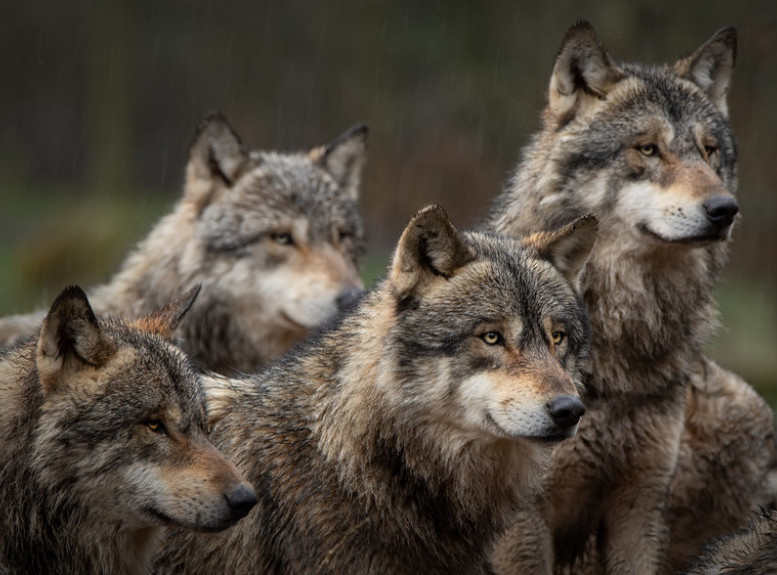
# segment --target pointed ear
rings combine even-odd
[[[201,288],[201,284],[197,284],[182,296],[166,305],[158,310],[136,320],[133,325],[141,330],[159,335],[168,340],[172,340],[174,334],[182,319],[191,308]]]
[[[347,193],[351,199],[356,200],[358,196],[362,170],[367,158],[368,138],[368,127],[362,124],[356,124],[326,146],[315,148],[308,154],[310,158],[330,174]]]
[[[187,196],[201,204],[207,203],[213,195],[213,182],[231,187],[238,178],[247,161],[248,156],[239,137],[220,112],[210,112],[201,122],[195,134],[190,150],[187,172]]]
[[[554,66],[549,88],[548,101],[548,110],[552,118],[560,124],[564,124],[576,116],[585,113],[606,97],[607,94],[623,76],[622,72],[613,62],[601,45],[593,27],[589,22],[582,20],[572,26],[567,32],[561,44]]]
[[[690,56],[677,62],[674,66],[674,71],[682,77],[691,81],[704,91],[725,117],[729,117],[726,96],[731,75],[736,61],[737,45],[737,33],[735,28],[727,27],[719,31],[703,45]]]
[[[534,234],[524,239],[524,243],[537,249],[541,257],[551,262],[577,290],[578,286],[578,274],[586,262],[595,242],[598,230],[598,219],[592,213],[577,219],[553,232],[542,232]]]
[[[54,391],[64,376],[87,366],[102,366],[115,352],[115,345],[103,334],[96,317],[82,289],[76,285],[67,288],[56,298],[43,322],[38,341],[36,362],[41,384],[45,393]]]
[[[461,235],[452,224],[441,207],[432,205],[423,209],[413,216],[404,231],[396,248],[390,273],[390,280],[397,299],[404,299],[420,286],[437,276],[448,277],[452,276],[456,270],[473,260],[475,256],[472,250],[465,244]]]

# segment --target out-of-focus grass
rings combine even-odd
[[[28,193],[16,195],[4,193],[0,218],[0,315],[25,312],[48,306],[59,291],[68,284],[90,286],[107,279],[116,268],[132,245],[165,213],[173,198],[145,195],[73,200],[67,193],[44,194]],[[45,202],[36,199],[46,197]]]
[[[723,366],[734,371],[757,388],[773,407],[777,408],[777,296],[777,286],[734,278],[722,281],[717,290],[717,297],[721,313],[722,328],[708,347],[708,353]]]

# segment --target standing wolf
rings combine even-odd
[[[357,259],[364,247],[363,223],[357,205],[361,171],[366,159],[367,128],[357,125],[328,145],[305,153],[246,152],[239,138],[221,115],[213,114],[204,119],[191,148],[184,193],[172,213],[163,218],[124,263],[109,284],[94,289],[90,297],[96,310],[131,315],[147,313],[198,283],[203,287],[202,294],[180,326],[183,348],[205,367],[218,371],[251,370],[286,350],[356,297],[363,286],[357,270]],[[42,314],[8,318],[0,323],[0,345],[34,330]]]
[[[587,544],[588,561],[597,554],[602,562],[593,572],[651,574],[664,569],[670,528],[672,565],[676,568],[688,559],[687,541],[695,545],[742,522],[756,502],[755,496],[765,475],[772,439],[771,414],[765,403],[742,381],[703,357],[702,348],[716,322],[712,290],[726,259],[727,243],[739,206],[734,198],[736,149],[727,117],[726,93],[736,54],[736,33],[731,27],[720,31],[689,57],[671,66],[618,65],[602,48],[591,25],[583,21],[569,29],[558,54],[552,74],[542,130],[532,139],[510,184],[494,205],[486,226],[501,233],[522,234],[593,211],[602,222],[599,238],[580,279],[592,326],[592,376],[586,383],[587,414],[575,439],[558,447],[547,480],[546,516],[550,532],[540,550],[526,548],[525,530],[519,524],[498,547],[495,562],[502,574],[549,570],[548,561],[554,561],[558,572],[579,563]],[[676,470],[671,499],[667,511],[667,494]],[[691,531],[685,523],[689,513],[695,518]],[[710,454],[721,463],[721,470],[710,464]],[[702,476],[707,492],[697,489]],[[729,444],[742,451],[726,451]]]
[[[553,444],[574,435],[583,407],[578,397],[581,367],[587,361],[588,327],[584,309],[567,279],[575,277],[594,241],[596,221],[586,217],[556,232],[533,236],[523,243],[480,234],[459,234],[439,207],[420,211],[403,231],[388,277],[339,325],[259,375],[223,384],[223,391],[234,399],[213,397],[223,415],[210,437],[257,486],[259,509],[237,531],[199,538],[182,532],[169,539],[156,565],[163,573],[396,574],[485,573],[489,544],[511,518],[511,508],[534,495]]]
[[[150,557],[166,524],[213,531],[226,528],[247,514],[256,502],[254,490],[244,482],[235,468],[207,441],[205,429],[205,403],[200,383],[189,360],[167,340],[191,302],[191,297],[131,323],[97,319],[80,287],[63,290],[43,322],[38,337],[2,352],[0,363],[0,574],[138,574],[147,572]]]

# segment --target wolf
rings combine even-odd
[[[225,529],[248,514],[258,498],[233,465],[211,445],[206,436],[206,406],[200,380],[190,360],[168,340],[191,303],[197,290],[156,312],[132,321],[96,317],[84,292],[76,286],[65,289],[55,300],[36,335],[0,354],[0,526],[0,572],[6,574],[146,574],[153,551],[168,525],[211,531]]]
[[[592,324],[592,370],[583,396],[588,410],[576,438],[557,447],[546,481],[547,497],[541,508],[547,529],[517,526],[498,544],[493,563],[500,574],[574,570],[596,553],[596,572],[646,574],[662,572],[669,552],[673,569],[689,559],[688,549],[743,522],[757,502],[773,443],[772,415],[766,404],[746,383],[703,356],[702,348],[717,323],[712,291],[726,260],[729,240],[739,209],[736,199],[736,146],[728,118],[726,95],[736,55],[736,30],[724,28],[688,57],[669,65],[616,64],[600,43],[593,27],[584,20],[569,28],[555,60],[541,129],[531,140],[505,191],[496,199],[482,227],[493,232],[520,235],[591,212],[600,218],[600,234],[579,281]],[[710,452],[726,467],[719,476]],[[527,530],[539,538],[528,548]],[[689,512],[694,519],[692,531],[685,528]],[[702,480],[708,491],[695,489]],[[727,450],[734,444],[743,451]]]
[[[220,417],[210,437],[258,489],[259,508],[234,531],[200,538],[178,530],[169,538],[155,563],[159,573],[376,574],[485,573],[489,543],[511,517],[510,509],[520,501],[534,497],[552,446],[574,434],[584,410],[578,391],[589,344],[586,313],[570,281],[580,268],[596,236],[596,219],[584,217],[555,232],[541,233],[520,241],[456,230],[440,207],[430,206],[413,216],[399,240],[388,275],[340,323],[292,351],[259,375],[228,380],[208,400]]]
[[[111,281],[90,291],[91,302],[100,312],[138,316],[150,312],[196,284],[202,285],[202,294],[182,322],[177,333],[185,350],[203,367],[220,372],[250,371],[269,362],[343,308],[352,304],[364,288],[356,266],[364,248],[364,225],[357,206],[361,174],[366,158],[368,128],[357,124],[331,143],[305,153],[247,152],[236,132],[219,112],[204,118],[191,145],[183,195],[170,214],[163,218],[125,261]],[[0,320],[0,346],[31,332],[40,321],[42,313]]]
[[[706,547],[704,552],[689,571],[687,575],[777,575],[777,511],[772,510],[769,512],[763,511],[748,524],[748,526],[726,536]]]

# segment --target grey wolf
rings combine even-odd
[[[128,257],[110,282],[89,292],[94,309],[113,314],[138,315],[150,312],[198,283],[204,289],[178,330],[183,348],[205,367],[219,372],[248,371],[268,363],[355,299],[363,288],[356,263],[364,247],[363,223],[357,205],[361,171],[366,159],[367,129],[363,126],[353,127],[331,143],[304,153],[248,152],[223,116],[215,112],[204,119],[191,146],[183,195],[171,213],[164,217]],[[42,314],[11,317],[0,322],[0,344],[9,342],[35,329]]]
[[[777,575],[777,511],[770,512],[762,512],[745,527],[734,532],[707,546],[703,554],[689,571],[687,575]]]
[[[548,531],[518,526],[498,545],[494,563],[502,573],[576,569],[588,553],[598,554],[596,572],[644,574],[662,572],[669,552],[674,567],[688,560],[687,536],[694,546],[743,522],[754,506],[767,469],[763,455],[772,448],[771,414],[766,404],[740,379],[703,357],[702,347],[717,323],[712,291],[727,257],[727,245],[739,209],[736,200],[736,148],[727,112],[726,94],[736,55],[736,31],[724,28],[688,57],[670,65],[616,64],[600,43],[591,24],[583,21],[569,28],[554,63],[541,130],[531,140],[510,182],[493,206],[484,228],[517,236],[591,212],[602,222],[598,240],[581,274],[581,289],[592,320],[592,369],[586,381],[586,416],[575,439],[558,446],[546,482],[547,496],[542,509]],[[704,465],[704,455],[724,451],[725,481],[716,479],[714,465]],[[716,491],[710,499],[694,487],[701,479]],[[694,515],[693,531],[683,529],[688,511]],[[734,443],[743,451],[726,451]],[[733,408],[741,398],[748,404]]]
[[[71,286],[58,296],[34,337],[0,354],[0,532],[0,573],[125,574],[147,572],[152,552],[166,526],[173,525],[210,531],[227,528],[246,515],[256,502],[255,491],[207,439],[205,398],[193,364],[168,340],[196,296],[196,290],[158,311],[131,322],[96,317],[82,289]]]
[[[178,531],[168,540],[155,565],[163,573],[360,573],[387,574],[484,573],[491,540],[506,524],[516,503],[534,496],[553,445],[573,435],[584,409],[579,397],[581,366],[587,361],[588,329],[584,309],[568,279],[575,277],[595,238],[596,220],[585,217],[555,232],[540,233],[521,242],[456,230],[439,207],[427,207],[411,219],[398,244],[388,276],[331,330],[320,334],[257,375],[227,381],[208,398],[219,417],[210,438],[255,485],[259,499],[258,509],[235,530],[202,538]]]

